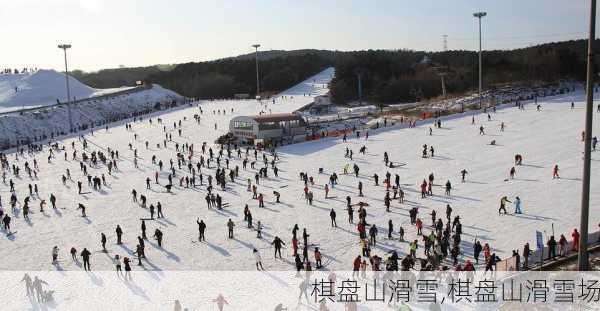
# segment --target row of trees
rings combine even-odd
[[[261,92],[270,93],[286,89],[327,67],[334,66],[337,72],[330,86],[334,103],[344,104],[358,99],[358,75],[362,82],[362,100],[380,103],[408,102],[442,95],[440,74],[444,74],[446,88],[449,93],[459,93],[476,89],[478,82],[478,58],[476,52],[460,50],[428,53],[422,51],[400,50],[376,50],[345,52],[318,50],[298,50],[294,51],[267,51],[259,53],[259,64]],[[188,97],[203,98],[231,98],[234,94],[245,93],[254,95],[256,91],[256,75],[253,54],[207,62],[200,62],[181,64],[166,68],[159,66],[111,69],[90,73],[75,71],[74,75],[85,83],[95,87],[104,88],[133,84],[138,80],[144,80],[162,85]],[[586,40],[574,40],[540,45],[521,49],[483,52],[484,86],[489,87],[499,84],[512,83],[530,84],[557,81],[563,79],[584,80],[585,74]]]
[[[334,102],[342,104],[358,99],[358,75],[362,79],[363,100],[382,103],[408,102],[442,95],[441,73],[445,74],[444,79],[447,90],[451,93],[460,93],[478,88],[478,57],[476,52],[463,50],[428,53],[417,51],[376,51],[371,50],[338,54],[335,61],[336,75],[330,86]],[[587,46],[585,40],[577,40],[545,44],[521,49],[494,51],[484,51],[483,60],[484,75],[483,82],[486,87],[509,83],[532,84],[561,81],[565,79],[584,80],[586,69],[586,52]]]
[[[232,58],[209,62],[190,63],[177,65],[174,69],[150,75],[147,79],[189,97],[200,98],[230,98],[238,93],[256,94],[256,73],[255,60],[248,58]],[[280,91],[290,87],[317,73],[331,64],[323,58],[315,54],[310,53],[302,55],[286,56],[261,60],[259,65],[260,81],[260,91],[267,93]]]

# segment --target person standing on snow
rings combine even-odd
[[[336,218],[336,213],[334,209],[332,208],[330,212],[331,224],[332,227],[337,227]]]
[[[463,184],[465,182],[465,178],[468,173],[466,169],[464,169],[460,172],[461,174]]]
[[[85,248],[84,249],[80,255],[82,257],[83,261],[84,270],[89,271],[91,271],[90,262],[90,258],[91,252]]]
[[[233,239],[234,237],[233,233],[233,229],[235,225],[231,219],[230,217],[227,223],[228,231],[228,237],[229,239]]]
[[[202,221],[204,220],[199,220],[199,218],[197,218],[197,222],[198,226],[199,236],[198,240],[201,242],[201,241],[205,241],[205,237],[204,233],[206,228],[206,224]]]
[[[265,270],[262,264],[262,259],[260,254],[256,248],[253,249],[253,254],[256,262],[256,266],[257,270],[263,270]],[[259,269],[259,265],[260,267],[260,269]]]
[[[58,254],[59,248],[56,246],[54,246],[52,250],[52,264],[53,264],[57,263],[58,259]]]
[[[517,195],[514,202],[515,208],[515,214],[522,214],[521,204],[521,200]]]
[[[553,169],[553,179],[560,179],[559,172],[558,174],[559,170],[558,164],[556,164]]]
[[[512,202],[508,200],[507,196],[503,196],[500,201],[500,206],[498,211],[500,216],[502,210],[503,212],[504,210],[504,214],[507,214],[506,207],[506,203],[512,203]]]

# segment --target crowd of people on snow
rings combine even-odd
[[[48,193],[36,182],[41,171],[38,158],[45,157],[49,166],[61,162],[67,167],[60,179],[64,191],[76,191],[79,196],[90,193],[110,192],[111,177],[123,174],[121,167],[125,165],[136,167],[142,165],[151,172],[143,182],[147,190],[171,193],[204,187],[207,209],[219,211],[230,207],[228,202],[223,202],[222,193],[243,187],[245,174],[246,191],[256,202],[256,208],[264,208],[267,192],[260,182],[278,177],[280,159],[275,148],[265,150],[232,144],[210,145],[205,142],[198,148],[184,139],[186,117],[168,125],[161,117],[146,119],[138,115],[124,126],[133,140],[121,149],[99,145],[89,138],[95,134],[81,135],[70,143],[52,142],[43,145],[33,143],[20,147],[13,153],[0,153],[2,184],[10,193],[10,212],[4,209],[0,196],[0,216],[6,236],[13,237],[17,231],[11,220],[21,212],[24,222],[32,222],[32,204],[38,204],[40,213],[44,214],[48,199],[53,210],[80,210],[83,218],[92,219],[96,211],[86,206],[83,200],[72,206],[61,197],[61,193]],[[353,242],[356,257],[348,266],[356,277],[365,278],[369,266],[373,277],[378,279],[387,271],[473,271],[480,269],[493,272],[500,260],[490,243],[474,238],[471,249],[465,247],[462,219],[448,203],[439,211],[434,208],[426,214],[417,206],[408,207],[405,203],[406,187],[400,183],[401,175],[389,171],[401,164],[393,161],[389,152],[384,152],[381,168],[370,176],[363,172],[354,159],[354,151],[348,146],[341,161],[353,161],[344,165],[341,174],[345,181],[352,180],[356,183],[356,200],[349,195],[344,198],[348,225],[352,227],[357,237]],[[102,252],[109,253],[106,245],[110,239],[118,245],[130,244],[136,250],[124,255],[117,253],[110,257],[118,275],[130,281],[133,260],[137,259],[137,265],[142,267],[147,259],[147,244],[154,238],[158,249],[164,249],[164,232],[157,222],[164,220],[168,203],[153,200],[134,187],[131,191],[132,203],[147,211],[149,217],[140,219],[139,231],[127,232],[118,224],[114,229],[114,234],[105,231],[99,232],[98,239]],[[288,240],[280,237],[282,233],[271,232],[274,259],[282,259],[282,249],[289,245],[296,275],[325,267],[323,250],[319,245],[319,236],[311,236],[306,228],[295,223]],[[336,172],[326,173],[321,167],[316,177],[305,171],[301,171],[296,182],[303,190],[300,195],[310,207],[322,190],[324,200],[332,199],[331,194],[339,185],[341,177]],[[390,217],[382,226],[383,219],[370,218],[367,209],[379,208],[367,202],[368,187],[384,187],[383,206],[386,212],[396,209],[408,209],[410,225],[396,225]],[[562,233],[557,241],[553,234],[547,241],[547,259],[553,259],[578,250],[580,234],[575,228],[569,238]],[[418,185],[422,201],[434,197],[435,186],[445,188],[444,197],[453,197],[451,180],[437,184],[434,172],[429,172]],[[69,251],[71,260],[79,264],[81,258],[84,270],[92,270],[92,246],[88,245],[62,246]],[[256,239],[262,239],[266,219],[254,219],[251,207],[247,203],[242,211],[245,228],[256,231]],[[523,201],[518,195],[512,201],[504,194],[499,201],[498,215],[507,215],[508,203],[514,204],[514,214],[524,213]],[[374,249],[381,240],[381,233],[387,239],[406,243],[406,249],[394,249],[381,256]],[[517,263],[516,269],[530,268],[531,246],[526,242],[520,254],[518,249],[512,251]],[[146,138],[139,137],[135,129],[144,125],[157,126],[165,136]],[[212,219],[197,219],[198,243],[211,239],[206,226]],[[236,239],[236,220],[230,218],[223,225],[229,239]],[[516,154],[506,182],[516,177],[516,167],[523,164],[523,155]],[[424,143],[422,153],[423,162],[436,157],[434,147]],[[256,247],[251,251],[257,270],[264,270],[263,257]],[[61,248],[53,246],[51,250],[52,264],[61,265]],[[354,129],[352,135],[355,139],[368,141],[370,133]],[[337,213],[334,207],[328,210],[332,228],[338,228]],[[160,159],[152,150],[168,151],[172,158]],[[464,168],[456,176],[464,183],[469,172]],[[273,189],[274,204],[280,204],[281,192]],[[558,163],[552,169],[552,179],[560,179]],[[193,119],[198,123],[205,114],[201,107]],[[358,149],[359,155],[366,155],[367,143]],[[409,231],[416,234],[416,239],[404,239]],[[433,126],[437,129],[442,128],[441,120],[436,120]],[[485,135],[483,124],[479,129],[479,135]],[[70,190],[69,184],[77,184],[76,190]],[[25,174],[31,182],[24,181]],[[345,142],[351,138],[344,136]]]

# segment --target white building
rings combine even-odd
[[[234,136],[241,141],[253,144],[260,144],[265,145],[290,143],[305,139],[306,133],[306,123],[300,114],[292,113],[283,113],[279,114],[274,114],[251,116],[239,116],[235,117],[230,121],[229,130]]]

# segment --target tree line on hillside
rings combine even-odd
[[[420,51],[371,51],[364,51],[338,54],[335,61],[336,75],[331,84],[331,91],[334,102],[342,104],[357,100],[359,96],[358,85],[359,75],[362,83],[362,99],[370,102],[385,103],[410,102],[425,98],[437,97],[442,94],[442,85],[440,75],[444,74],[444,81],[448,93],[461,93],[478,88],[478,52],[461,50],[427,53]],[[483,51],[483,79],[484,87],[493,87],[497,85],[509,83],[515,84],[536,84],[569,80],[585,81],[586,67],[587,41],[581,40],[544,44],[523,49]]]
[[[224,59],[216,61],[180,64],[171,70],[153,74],[148,77],[149,80],[186,96],[205,99],[214,98],[230,98],[237,94],[245,94],[256,95],[256,64],[254,59]],[[270,93],[284,90],[319,72],[331,64],[328,61],[318,55],[310,53],[305,55],[281,57],[261,60],[259,64],[260,88],[261,92]]]
[[[478,88],[478,52],[461,50],[434,52],[403,50],[374,50],[345,52],[307,49],[292,51],[271,51],[259,52],[260,91],[265,94],[281,91],[294,85],[330,66],[335,66],[336,74],[330,85],[332,98],[335,103],[345,104],[359,99],[358,80],[359,75],[362,83],[362,100],[379,103],[412,102],[420,99],[436,97],[442,94],[442,85],[440,75],[444,75],[445,85],[448,93],[462,93]],[[160,84],[185,96],[205,99],[220,98],[231,98],[237,93],[255,95],[256,89],[255,61],[251,54],[213,61],[180,64],[166,70],[157,66],[134,68],[124,68],[104,70],[96,73],[73,72],[75,76],[88,85],[101,88],[131,85],[138,79]],[[570,79],[585,80],[587,45],[587,40],[574,40],[539,45],[520,49],[483,51],[484,84],[485,88],[507,83],[536,84]]]
[[[153,65],[155,66],[124,68],[105,69],[95,72],[84,72],[80,70],[73,70],[70,74],[85,84],[97,88],[112,88],[124,86],[134,86],[137,81],[145,81],[152,75],[170,69],[169,65]]]

